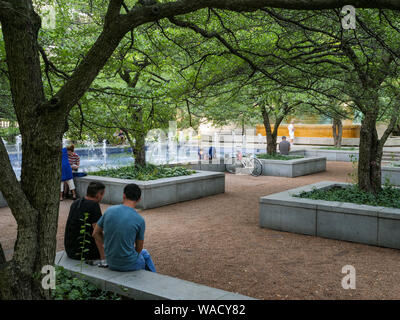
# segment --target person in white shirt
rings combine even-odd
[[[289,140],[291,145],[293,145],[294,141],[294,134],[295,130],[294,125],[294,120],[292,120],[288,127],[289,133]]]

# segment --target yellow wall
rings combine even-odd
[[[332,124],[298,124],[294,123],[295,131],[295,137],[314,137],[329,138],[333,138],[332,131]],[[360,125],[353,125],[343,124],[343,138],[360,138]],[[287,128],[289,124],[283,124],[279,126],[278,132],[278,136],[290,136]],[[266,135],[264,125],[257,125],[256,130],[256,134],[260,133],[265,136]],[[272,131],[274,126],[271,125]]]

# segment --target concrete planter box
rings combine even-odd
[[[172,167],[175,166],[181,166],[186,167],[193,170],[204,171],[223,172],[227,171],[226,170],[225,164],[223,159],[219,159],[219,160],[213,162],[208,160],[202,161],[195,161],[187,163],[182,163],[172,164],[168,165]]]
[[[305,158],[290,160],[275,160],[259,159],[262,163],[262,175],[273,176],[294,177],[306,175],[319,172],[326,170],[326,158],[322,157],[314,157],[310,158]]]
[[[349,183],[339,183],[326,181],[259,198],[259,223],[261,227],[290,232],[323,237],[385,247],[400,249],[400,209],[353,204],[349,203],[299,198],[293,196],[304,191],[308,192],[314,189],[327,189],[337,186],[347,187]]]
[[[110,204],[121,204],[124,186],[130,183],[135,183],[142,189],[142,198],[137,207],[141,209],[145,209],[154,208],[179,202],[191,200],[209,196],[225,192],[225,173],[201,171],[191,175],[178,177],[160,179],[149,181],[128,180],[96,176],[88,176],[80,178],[75,178],[76,187],[78,196],[84,196],[89,183],[93,181],[100,181],[106,185],[106,192],[102,202]]]
[[[391,184],[398,186],[400,186],[400,167],[394,167],[386,166],[381,168],[381,172],[382,184],[384,184],[388,178]]]
[[[304,150],[296,150],[289,153],[292,155],[302,155],[306,157],[325,157],[327,161],[336,161],[351,162],[351,156],[353,156],[355,160],[358,160],[358,150],[334,150],[312,149],[306,149]]]

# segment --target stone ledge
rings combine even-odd
[[[159,186],[163,186],[183,183],[195,180],[202,180],[211,178],[216,177],[221,177],[225,175],[219,172],[207,171],[199,171],[190,175],[174,177],[164,178],[153,180],[143,181],[139,180],[127,179],[123,179],[100,176],[88,175],[84,177],[75,178],[76,181],[97,181],[100,179],[104,182],[108,184],[118,185],[122,183],[126,184],[133,183],[137,184],[142,190],[151,188]]]
[[[81,271],[81,262],[76,260],[69,259],[64,251],[56,253],[55,264],[63,267],[78,277],[82,278],[92,283],[103,290],[111,291],[136,300],[257,300],[250,297],[198,284],[184,280],[143,270],[128,272],[118,272],[85,264],[84,263]]]
[[[365,205],[361,205],[350,203],[308,199],[293,197],[303,191],[308,192],[315,188],[318,189],[325,189],[337,186],[348,186],[348,183],[341,183],[325,181],[260,198],[259,203],[259,222],[260,226],[277,230],[318,236],[335,239],[400,249],[400,234],[398,231],[400,227],[400,209]]]
[[[295,150],[290,152],[291,155],[302,155],[308,158],[309,157],[325,157],[327,161],[351,162],[350,155],[354,155],[357,160],[358,160],[358,150],[328,150],[320,149],[314,148],[316,149],[305,149]]]

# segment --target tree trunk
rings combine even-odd
[[[141,132],[140,132],[135,135],[135,146],[133,150],[133,152],[135,160],[135,166],[140,166],[142,167],[146,165],[145,143],[145,135]]]
[[[277,137],[272,134],[267,134],[267,152],[269,155],[273,155],[276,154],[277,148]]]
[[[276,131],[277,133],[277,128],[274,128],[274,132],[272,132],[269,118],[268,113],[265,107],[264,106],[260,106],[262,115],[263,117],[263,122],[266,133],[267,147],[266,151],[268,155],[272,155],[276,154],[277,146],[277,136]]]
[[[37,36],[40,25],[40,19],[33,10],[31,2],[20,0],[18,4],[18,18],[12,15],[2,20],[2,29],[6,50],[6,55],[14,106],[22,138],[22,169],[20,183],[16,178],[8,158],[7,152],[0,138],[0,162],[2,166],[2,171],[0,179],[0,187],[16,220],[18,227],[17,238],[14,249],[12,260],[0,266],[0,299],[39,299],[48,298],[48,293],[44,292],[40,285],[39,278],[32,275],[40,275],[43,265],[53,265],[56,248],[56,236],[58,220],[62,137],[66,127],[66,115],[57,108],[57,100],[52,100],[47,105],[43,88],[39,55],[37,44]]]
[[[343,128],[341,119],[333,118],[333,122],[332,127],[333,132],[334,146],[337,148],[341,148],[342,140],[342,134]]]
[[[381,189],[381,161],[383,152],[383,148],[379,148],[379,142],[376,127],[377,112],[374,110],[365,114],[361,124],[359,152],[358,175],[358,185],[362,190],[374,193],[378,193]]]

